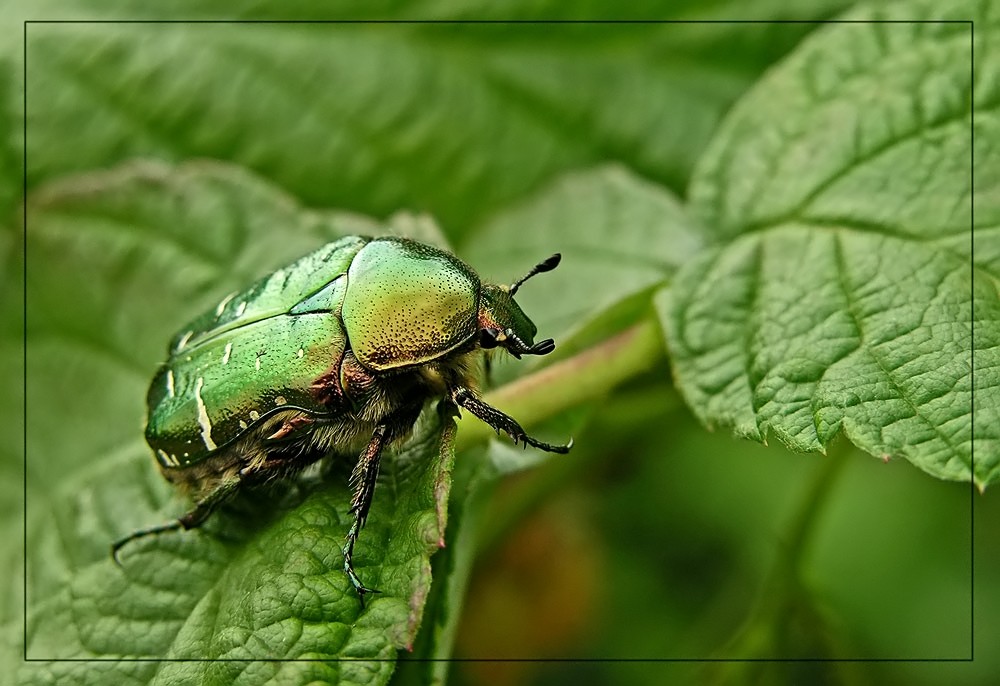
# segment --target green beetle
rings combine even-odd
[[[158,369],[147,394],[148,420],[145,435],[165,478],[194,495],[195,507],[173,522],[135,532],[112,545],[113,557],[128,542],[148,535],[200,526],[218,505],[244,487],[291,475],[328,454],[361,451],[351,479],[353,521],[343,550],[345,571],[361,599],[373,590],[364,586],[352,567],[353,549],[371,505],[382,451],[387,445],[407,439],[426,402],[443,397],[514,439],[549,452],[566,453],[572,445],[550,445],[529,437],[515,420],[480,400],[475,391],[475,371],[484,349],[503,348],[514,356],[547,354],[555,348],[551,338],[534,344],[535,326],[512,298],[522,283],[536,274],[554,269],[561,258],[556,253],[510,286],[484,284],[470,267],[449,252],[405,238],[350,236],[332,243],[224,299],[184,328],[170,343],[168,360]]]

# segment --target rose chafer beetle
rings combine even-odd
[[[169,345],[169,357],[156,373],[147,394],[148,420],[145,435],[164,477],[193,495],[194,507],[173,522],[134,532],[111,546],[114,558],[126,543],[142,537],[202,525],[217,506],[243,488],[292,475],[327,455],[360,451],[351,479],[353,520],[343,550],[345,571],[363,604],[365,593],[377,592],[364,586],[352,567],[354,545],[369,513],[383,449],[408,438],[425,404],[436,398],[452,402],[516,441],[550,452],[566,453],[572,445],[550,445],[529,437],[514,419],[483,402],[475,391],[476,370],[485,349],[502,348],[514,356],[547,354],[555,348],[551,338],[535,343],[536,327],[512,298],[525,280],[559,265],[558,253],[542,262],[510,286],[482,283],[476,273],[455,255],[406,238],[352,236],[336,241],[226,298],[182,329]]]

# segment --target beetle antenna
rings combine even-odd
[[[515,343],[515,346],[506,348],[510,353],[519,359],[522,354],[545,355],[551,352],[556,348],[553,339],[546,339],[531,346],[527,345],[509,329],[506,332],[507,337]]]
[[[521,285],[530,278],[541,273],[550,271],[556,268],[560,262],[561,258],[561,253],[556,253],[534,267],[523,277],[509,287],[509,293],[512,297]]]

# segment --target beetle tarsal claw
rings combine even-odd
[[[376,589],[368,588],[360,584],[354,586],[358,595],[360,604],[362,609],[364,608],[365,604],[365,594],[379,594],[383,591]]]
[[[121,545],[119,543],[121,542],[117,542],[112,544],[111,549],[111,556],[113,561],[119,568],[123,568],[121,561],[118,556]]]

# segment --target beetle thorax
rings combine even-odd
[[[461,347],[475,336],[480,284],[478,278],[470,268],[452,255],[425,245],[402,239],[389,238],[372,241],[356,255],[349,268],[347,292],[343,303],[342,316],[352,350],[361,364],[372,371],[383,371],[423,364],[440,358]]]

